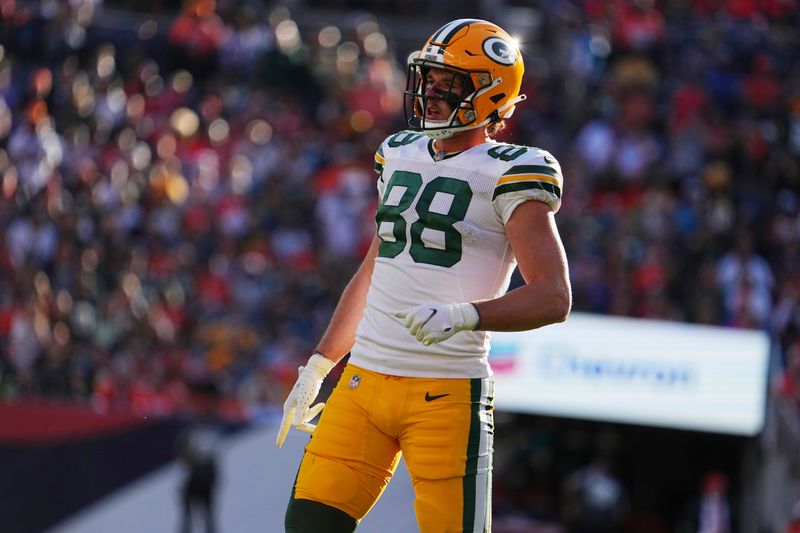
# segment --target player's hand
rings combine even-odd
[[[336,363],[319,353],[314,353],[306,365],[298,367],[298,378],[284,404],[282,421],[276,439],[276,446],[281,447],[291,426],[308,433],[312,433],[317,427],[309,422],[321,412],[325,404],[320,402],[311,408],[311,404],[318,395],[323,380]]]
[[[396,313],[395,316],[403,321],[404,325],[415,338],[425,346],[441,342],[451,337],[460,331],[477,329],[480,322],[480,318],[476,307],[472,303],[445,304],[427,303]]]

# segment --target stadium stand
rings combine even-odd
[[[96,412],[166,418],[191,411],[191,387],[212,381],[221,393],[220,413],[235,423],[273,416],[329,317],[341,289],[370,241],[375,201],[372,153],[386,133],[400,128],[407,45],[418,40],[414,21],[396,12],[398,2],[291,2],[291,8],[252,0],[165,2],[75,0],[70,2],[0,1],[0,401],[11,403],[53,401],[85,405]],[[558,219],[570,261],[575,310],[765,330],[775,345],[773,400],[781,409],[768,452],[783,454],[800,444],[800,59],[800,9],[796,1],[554,1],[533,3],[494,2],[499,23],[518,30],[525,47],[527,100],[503,139],[547,148],[563,163],[565,198]],[[443,1],[414,3],[420,16],[436,21],[453,5]]]

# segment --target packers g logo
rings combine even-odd
[[[482,47],[484,52],[490,59],[499,64],[507,66],[510,66],[514,64],[517,58],[516,48],[504,40],[498,37],[490,37],[483,41]]]

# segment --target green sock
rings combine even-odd
[[[285,517],[285,533],[350,533],[354,532],[358,524],[357,520],[340,510],[316,501],[292,498],[288,505]]]

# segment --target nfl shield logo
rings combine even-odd
[[[349,388],[353,389],[357,388],[360,384],[360,377],[357,375],[353,375],[350,380],[349,383]]]

